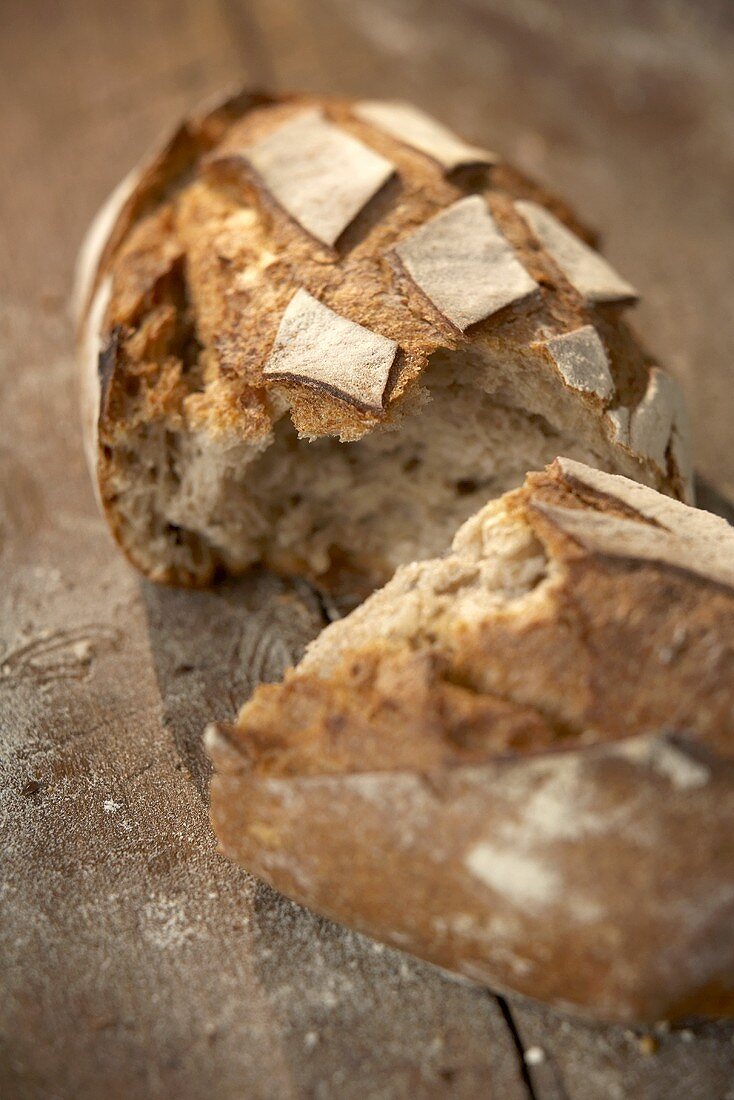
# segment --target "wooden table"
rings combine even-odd
[[[231,81],[413,98],[476,139],[501,150],[574,200],[585,216],[606,226],[609,255],[646,294],[639,327],[686,384],[694,416],[699,469],[718,490],[734,496],[730,384],[734,136],[726,110],[732,91],[732,6],[722,3],[549,0],[255,0],[126,0],[3,0],[1,47],[2,123],[0,266],[0,719],[3,745],[0,964],[2,968],[0,1093],[3,1097],[102,1098],[479,1097],[556,1100],[723,1100],[734,1095],[734,1026],[694,1020],[688,1028],[639,1033],[588,1025],[460,982],[317,918],[280,898],[217,855],[207,824],[206,773],[199,738],[206,719],[229,717],[257,680],[278,676],[322,625],[310,590],[263,574],[199,594],[157,589],[140,581],[116,554],[95,509],[82,458],[67,300],[75,250],[95,206],[162,129],[193,103]]]

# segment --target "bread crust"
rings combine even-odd
[[[591,1016],[628,1023],[703,1014],[734,1015],[734,533],[725,522],[628,482],[562,459],[502,501],[502,522],[528,528],[548,559],[543,579],[522,599],[488,607],[484,614],[432,616],[434,639],[424,630],[401,639],[376,625],[372,642],[351,644],[349,619],[329,629],[345,641],[328,660],[323,642],[283,684],[260,687],[235,726],[212,728],[206,741],[216,769],[211,791],[213,824],[224,852],[298,902],[466,977]]]
[[[523,216],[523,202],[542,207],[587,245],[595,239],[566,206],[494,156],[466,145],[413,110],[386,104],[387,112],[347,100],[242,91],[186,119],[149,162],[126,176],[91,227],[79,260],[76,291],[88,450],[101,506],[123,551],[153,581],[204,585],[221,565],[237,573],[239,564],[205,533],[151,517],[133,525],[122,502],[173,461],[162,443],[156,474],[138,466],[143,443],[152,438],[195,438],[214,448],[224,440],[258,451],[269,447],[277,421],[287,414],[300,437],[354,440],[393,428],[427,397],[421,380],[437,353],[464,352],[486,365],[515,354],[524,374],[570,405],[572,419],[587,420],[601,463],[684,499],[690,499],[690,464],[684,410],[666,374],[665,394],[649,388],[653,362],[621,318],[630,296],[594,302],[572,283]],[[281,321],[297,293],[305,293],[340,318],[399,346],[381,400],[359,401],[360,390],[338,385],[349,363],[332,379],[266,371]],[[398,255],[434,220],[479,199],[505,247],[505,267],[492,254],[492,244],[462,268],[462,242],[453,251],[457,274],[426,285],[449,287],[464,275],[477,283],[506,278],[511,283],[491,294],[474,294],[468,331],[461,332],[410,274]],[[604,385],[577,383],[574,372],[559,370],[549,341],[591,326],[598,333],[611,373]],[[277,133],[305,120],[310,127],[311,161],[300,166],[296,144],[292,179]],[[328,204],[320,204],[313,177],[298,194],[298,172],[314,173],[314,164],[342,198],[343,220],[330,227]],[[350,184],[350,172],[385,164],[382,173]],[[99,285],[110,287],[106,309],[94,311]],[[288,572],[286,553],[264,561]],[[329,227],[323,240],[312,231],[325,216]],[[102,386],[90,380],[104,356]],[[634,412],[647,396],[649,405],[637,419]],[[351,561],[354,574],[373,567]],[[176,544],[184,542],[191,552],[177,555]]]
[[[651,360],[621,318],[627,299],[594,305],[575,288],[522,216],[522,201],[542,206],[587,244],[594,239],[567,207],[495,157],[466,145],[414,110],[386,104],[386,111],[344,100],[244,90],[188,118],[146,164],[126,176],[97,218],[78,260],[77,301],[88,451],[101,505],[120,546],[138,568],[158,582],[206,584],[220,565],[238,572],[238,564],[204,533],[143,518],[136,529],[121,503],[171,462],[163,442],[156,472],[140,468],[140,447],[152,437],[196,438],[215,448],[224,439],[258,451],[271,445],[274,427],[287,411],[297,432],[308,438],[335,436],[347,442],[395,427],[426,396],[420,381],[436,353],[464,352],[486,364],[515,353],[528,377],[571,402],[572,415],[594,424],[595,449],[607,451],[601,462],[683,499],[691,493],[682,401],[649,389]],[[474,297],[492,312],[462,333],[426,295],[397,257],[402,244],[452,207],[478,196],[530,282],[502,309],[503,293]],[[265,371],[287,305],[297,292],[306,293],[341,318],[399,346],[381,401],[366,403],[327,379]],[[279,129],[307,117],[316,125],[314,155],[336,156],[335,183],[343,190],[344,229],[332,244],[333,226],[323,242],[297,220],[300,198],[272,145]],[[559,372],[547,341],[591,325],[600,334],[613,384],[575,385],[573,372]],[[353,165],[382,163],[395,168],[350,190],[349,172],[338,167],[341,148],[363,150]],[[482,263],[493,264],[491,241],[484,259],[475,259],[467,277],[482,278]],[[325,218],[310,181],[308,218]],[[99,309],[99,286],[109,288],[105,309]],[[635,408],[647,397],[651,407],[635,420]],[[284,553],[268,563],[288,571]],[[175,548],[182,541],[191,551],[182,557]],[[331,178],[328,159],[324,166],[325,188]],[[363,565],[346,563],[357,576]]]

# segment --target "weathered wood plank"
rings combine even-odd
[[[447,979],[433,969],[340,928],[283,899],[262,883],[242,899],[253,940],[249,953],[300,1095],[352,1097],[425,1095],[526,1097],[516,1053],[497,1003],[482,990]],[[164,724],[205,797],[209,767],[201,752],[201,728],[212,714],[228,719],[258,681],[278,678],[322,624],[318,604],[305,586],[288,587],[265,573],[249,581],[231,582],[210,592],[186,593],[144,586],[152,655],[162,699]]]

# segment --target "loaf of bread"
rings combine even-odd
[[[243,93],[187,120],[149,163],[124,179],[94,224],[80,256],[77,294],[90,461],[102,506],[118,542],[135,565],[155,581],[205,584],[219,568],[238,573],[257,562],[309,578],[326,590],[356,601],[391,575],[397,565],[446,550],[454,530],[484,502],[521,483],[526,472],[563,453],[686,500],[690,491],[684,407],[672,378],[654,365],[622,319],[636,292],[593,249],[593,238],[568,209],[487,150],[469,145],[417,109],[402,104]]]
[[[734,531],[722,520],[625,479],[561,458],[465,522],[446,557],[407,565],[351,615],[328,626],[281,685],[259,686],[234,725],[209,728],[206,745],[216,768],[211,790],[213,823],[224,852],[290,897],[338,921],[472,979],[610,1021],[651,1021],[699,1013],[734,1014]]]

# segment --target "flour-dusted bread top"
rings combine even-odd
[[[259,686],[234,725],[211,728],[207,741],[216,771],[212,787],[212,819],[224,851],[302,903],[467,976],[600,1017],[630,1021],[734,1010],[734,531],[726,522],[625,479],[561,458],[544,472],[529,475],[523,488],[487,505],[459,531],[447,557],[407,566],[352,614],[326,628],[282,684]]]
[[[101,326],[105,346],[117,330],[121,335],[114,374],[140,376],[146,349],[135,338],[167,280],[182,280],[181,294],[207,365],[203,391],[188,392],[185,378],[172,388],[170,378],[146,378],[146,395],[155,407],[215,432],[237,430],[245,439],[265,436],[285,392],[296,427],[310,435],[330,433],[353,439],[389,420],[414,391],[429,357],[438,349],[499,340],[541,355],[538,347],[582,329],[592,337],[578,348],[571,373],[560,373],[572,390],[597,402],[595,409],[635,411],[649,384],[649,362],[617,316],[632,295],[588,243],[589,236],[569,210],[492,155],[466,143],[411,106],[241,94],[210,112],[190,119],[149,165],[127,176],[95,223],[81,255],[77,297],[83,319],[91,307],[93,289],[104,276],[112,275],[112,295]],[[378,410],[340,384],[340,364],[323,363],[320,391],[306,378],[267,370],[273,346],[291,301],[300,292],[323,304],[340,318],[398,346],[399,364]],[[628,432],[608,427],[621,446],[667,470],[665,426],[642,413]],[[600,361],[609,358],[609,372],[600,385]]]
[[[266,377],[289,379],[318,387],[359,407],[376,411],[382,410],[386,390],[398,349],[396,343],[346,319],[328,308],[303,290],[298,290],[291,300],[282,318],[264,373]]]
[[[506,307],[522,301],[538,289],[538,285],[516,258],[514,251],[499,229],[482,196],[475,195],[460,199],[397,244],[395,253],[411,279],[443,316],[463,332],[470,326],[486,319]]]
[[[594,250],[584,242],[546,208],[536,202],[522,201],[517,203],[517,208],[528,223],[538,239],[568,280],[587,301],[594,303],[610,303],[633,302],[638,297],[635,289],[625,280]]]
[[[360,212],[394,173],[395,165],[326,119],[321,108],[298,111],[292,119],[241,150],[241,156],[254,171],[265,193],[277,202],[298,225],[326,245],[333,245]]]
[[[489,166],[501,160],[497,154],[467,143],[436,120],[410,104],[398,102],[362,101],[356,104],[354,110],[356,116],[435,160],[447,171],[471,165]]]
[[[674,379],[655,364],[627,326],[623,313],[634,300],[631,289],[594,250],[593,237],[568,209],[489,151],[464,140],[417,109],[403,104],[243,93],[188,119],[148,164],[128,174],[97,218],[81,253],[76,295],[80,312],[80,355],[85,363],[90,454],[102,504],[117,538],[137,566],[156,579],[202,583],[221,567],[237,572],[259,559],[287,572],[334,572],[336,558],[383,580],[410,549],[408,532],[371,539],[361,530],[370,509],[383,518],[390,501],[357,502],[345,518],[346,542],[334,516],[297,517],[293,525],[325,532],[318,546],[297,547],[294,530],[269,536],[291,506],[248,499],[254,458],[287,449],[285,425],[297,440],[367,441],[387,455],[386,432],[414,439],[413,451],[376,475],[389,484],[423,460],[415,419],[429,403],[445,402],[447,470],[488,439],[485,461],[456,475],[457,486],[496,484],[496,496],[562,450],[689,500],[691,489],[685,410]],[[433,499],[428,463],[414,497],[425,497],[425,517],[405,520],[416,531],[446,511],[452,528],[465,516],[448,499]],[[329,467],[339,492],[347,489],[336,458]],[[437,535],[421,545],[440,550]]]

